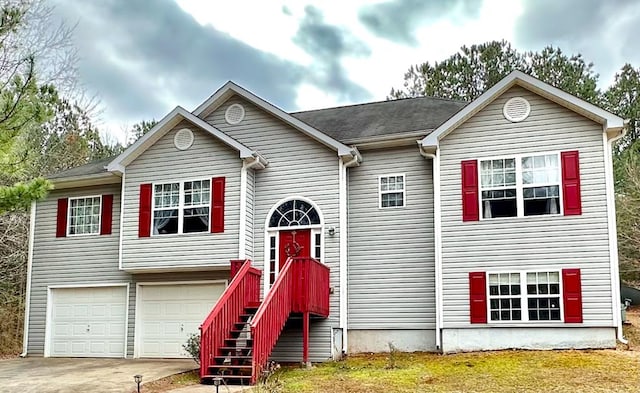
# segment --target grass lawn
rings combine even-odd
[[[264,392],[343,392],[348,393],[381,392],[632,392],[640,392],[640,307],[636,307],[628,313],[628,318],[633,324],[625,326],[625,335],[630,340],[630,345],[620,345],[618,350],[516,351],[504,351],[442,355],[427,353],[398,353],[349,356],[345,361],[320,364],[310,369],[284,368],[267,382]]]
[[[344,361],[321,364],[311,369],[285,368],[266,383],[273,387],[264,391],[299,392],[343,392],[348,393],[383,392],[640,392],[640,353],[631,351],[592,350],[586,351],[507,351],[445,355],[426,353],[401,353],[351,356]]]
[[[625,335],[630,341],[629,345],[619,345],[618,350],[504,351],[442,355],[430,353],[412,353],[372,354],[349,356],[345,361],[316,364],[312,369],[302,369],[298,367],[283,367],[264,384],[253,389],[255,393],[342,392],[348,393],[383,392],[556,392],[640,392],[640,307],[636,306],[627,314],[631,324],[625,326]],[[146,392],[152,393],[169,391],[178,387],[199,383],[197,373],[186,373],[144,385]]]

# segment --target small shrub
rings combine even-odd
[[[253,389],[253,393],[280,393],[284,391],[284,385],[282,381],[280,381],[279,374],[276,372],[280,369],[280,365],[278,363],[271,361],[267,365],[264,370],[260,379],[256,385]]]
[[[394,369],[398,368],[397,362],[400,351],[393,345],[394,344],[390,342],[388,343],[389,349],[389,355],[387,359],[387,363],[385,367],[387,369]]]
[[[190,354],[190,355],[197,364],[200,364],[200,333],[192,333],[187,340],[188,341],[184,344],[182,346],[185,351]]]

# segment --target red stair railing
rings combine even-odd
[[[307,362],[308,352],[308,325],[309,313],[324,317],[329,316],[329,268],[312,258],[289,258],[251,322],[251,336],[253,340],[252,369],[252,385],[260,376],[291,312],[303,313],[304,323],[304,361]]]
[[[255,384],[268,360],[268,358],[282,331],[292,309],[292,299],[294,291],[291,271],[293,268],[292,259],[288,258],[285,264],[254,317],[251,323],[251,337],[253,341],[252,368],[252,378],[251,383]]]
[[[251,266],[251,260],[246,260],[240,269],[236,272],[231,281],[210,313],[200,327],[201,334],[200,345],[200,377],[207,375],[208,368],[224,343],[225,338],[229,335],[234,323],[239,322],[240,316],[248,305],[259,303],[261,271]]]

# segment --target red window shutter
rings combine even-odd
[[[140,187],[139,214],[139,232],[138,230],[139,237],[149,237],[151,229],[151,216],[152,194],[152,184],[141,184]]]
[[[563,291],[564,319],[565,323],[583,323],[582,308],[581,281],[580,269],[562,269]]]
[[[561,153],[562,175],[563,200],[564,204],[564,215],[581,215],[581,192],[580,185],[579,162],[579,155],[578,151],[567,151]]]
[[[478,164],[476,160],[461,161],[462,175],[462,197],[463,217],[463,221],[479,221],[479,194],[478,171]]]
[[[56,237],[66,237],[67,231],[67,226],[68,204],[68,198],[59,198],[57,205],[57,214],[56,233]]]
[[[112,233],[113,199],[113,195],[107,194],[109,195],[102,195],[101,225],[100,234],[103,235],[108,235]]]
[[[487,306],[486,283],[486,276],[485,272],[469,272],[469,279],[470,303],[470,323],[487,323]]]
[[[224,221],[225,177],[216,177],[212,179],[211,206],[211,233],[220,233],[224,232]]]

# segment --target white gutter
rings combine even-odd
[[[255,156],[254,161],[248,164],[244,160],[241,168],[240,189],[240,211],[239,234],[239,242],[238,259],[245,259],[246,255],[246,235],[247,193],[247,171],[258,164],[260,164],[260,156]]]
[[[28,339],[29,325],[30,320],[29,316],[30,312],[30,299],[32,275],[32,268],[33,254],[35,235],[36,209],[36,200],[31,203],[29,234],[28,257],[27,275],[24,316],[23,339],[23,352],[18,356],[23,357],[27,356]]]
[[[124,220],[124,209],[126,176],[126,172],[122,172],[122,179],[120,199],[120,211],[119,234],[119,245],[118,256],[119,270],[123,270],[123,250]]]
[[[607,208],[609,240],[610,260],[610,268],[612,295],[612,306],[613,320],[617,330],[617,339],[624,344],[628,344],[628,340],[624,339],[621,313],[621,309],[619,269],[619,264],[617,240],[617,231],[615,209],[615,198],[614,179],[612,159],[612,148],[614,143],[626,135],[628,120],[625,124],[619,134],[611,138],[608,138],[606,124],[603,134],[605,153],[605,172],[606,186]]]
[[[348,344],[348,283],[348,221],[347,190],[347,168],[353,166],[359,165],[362,161],[362,157],[356,147],[352,151],[352,159],[345,163],[342,157],[339,157],[339,237],[340,244],[339,247],[339,282],[340,286],[339,301],[340,317],[339,322],[339,326],[342,331],[342,348],[343,354],[347,354]]]
[[[425,152],[421,143],[421,141],[417,141],[420,154],[424,157],[432,160],[432,168],[434,200],[434,242],[435,264],[435,292],[436,322],[436,349],[442,351],[441,332],[443,323],[442,318],[443,314],[442,305],[442,255],[441,210],[440,177],[439,149],[435,149],[435,154]]]

